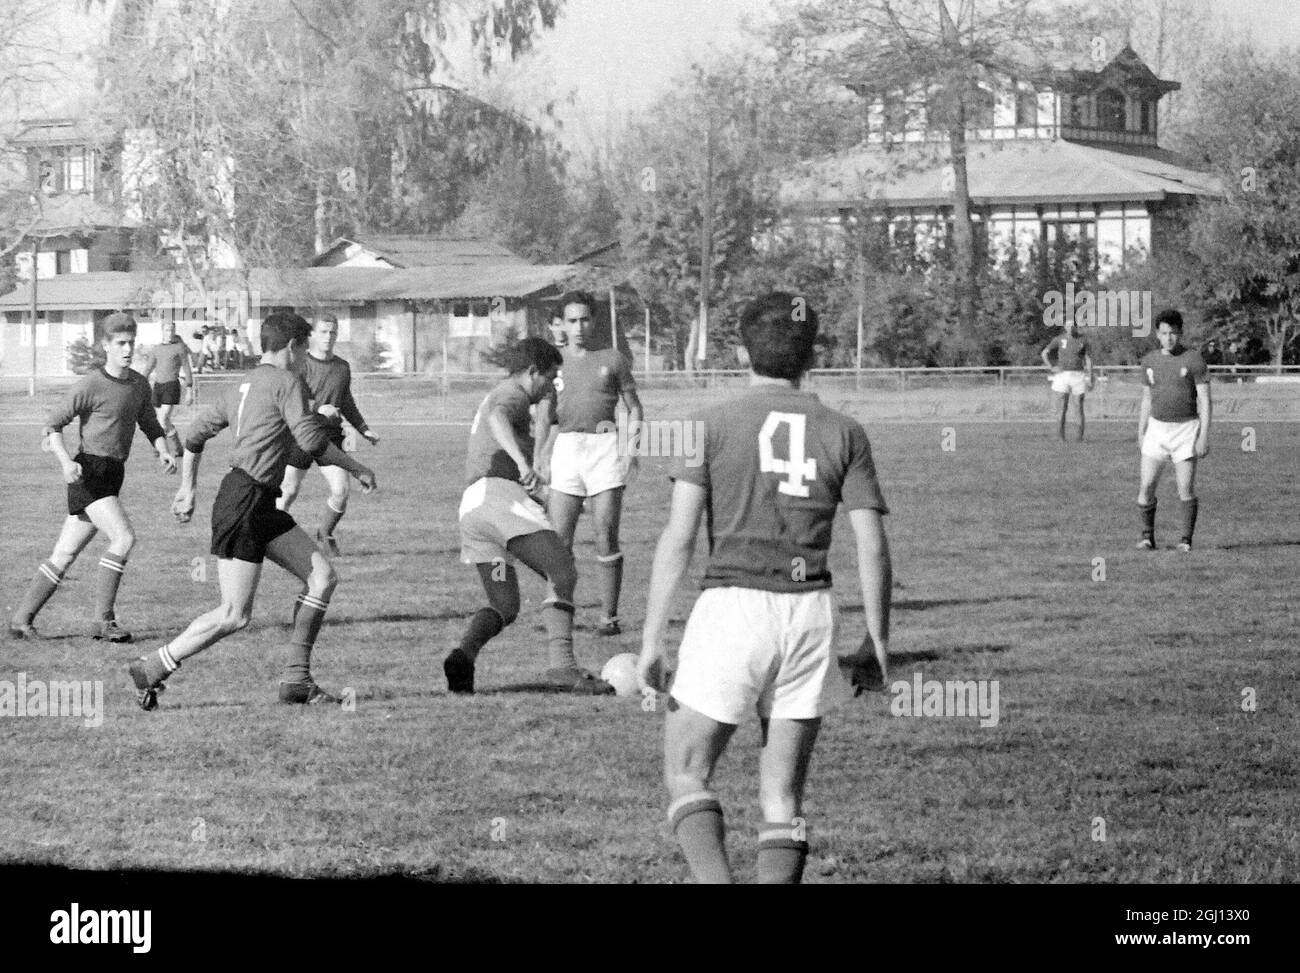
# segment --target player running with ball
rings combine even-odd
[[[103,365],[78,380],[62,403],[49,414],[44,431],[48,448],[60,462],[67,487],[68,514],[49,559],[40,565],[8,628],[12,638],[31,639],[40,637],[32,622],[61,583],[66,571],[100,530],[109,539],[109,547],[99,560],[94,638],[115,643],[132,642],[132,635],[118,625],[115,612],[116,598],[135,539],[134,529],[119,498],[135,427],[139,427],[153,444],[164,472],[175,473],[176,465],[151,402],[150,386],[145,378],[131,369],[137,329],[132,316],[119,312],[105,318],[101,343],[107,359]],[[80,421],[80,449],[74,458],[68,454],[61,432],[74,418]]]
[[[497,359],[510,375],[493,389],[478,408],[471,427],[466,470],[467,485],[459,509],[462,563],[475,565],[489,604],[475,613],[462,640],[443,661],[449,691],[462,694],[474,693],[475,660],[485,644],[516,619],[521,602],[515,563],[516,559],[546,579],[552,591],[543,605],[550,663],[543,677],[548,685],[585,695],[613,694],[615,688],[577,665],[573,647],[573,598],[577,577],[571,552],[558,535],[536,497],[543,484],[533,467],[535,448],[531,407],[552,393],[554,379],[562,360],[560,352],[542,338],[528,337],[503,350]]]
[[[285,672],[278,691],[281,702],[300,704],[336,703],[340,700],[319,688],[311,677],[310,656],[338,580],[327,556],[276,502],[289,453],[297,447],[326,464],[341,467],[357,478],[367,494],[378,486],[373,472],[350,458],[331,442],[325,421],[309,407],[306,387],[293,369],[304,351],[310,327],[296,314],[275,313],[266,318],[261,325],[262,362],[197,417],[186,440],[181,484],[171,508],[179,521],[187,522],[193,514],[198,470],[205,443],[228,426],[233,432],[230,471],[225,475],[213,504],[211,553],[217,556],[221,604],[193,621],[179,637],[129,665],[142,709],[153,710],[165,681],[189,658],[248,625],[265,558],[297,576],[306,585],[298,600],[292,634],[285,648]]]
[[[1159,347],[1140,359],[1144,384],[1140,413],[1138,437],[1141,451],[1140,484],[1137,501],[1140,509],[1142,536],[1136,547],[1149,550],[1155,548],[1156,485],[1167,461],[1173,461],[1180,503],[1181,535],[1178,550],[1190,553],[1199,505],[1195,490],[1196,461],[1208,454],[1212,405],[1207,367],[1199,352],[1182,346],[1183,318],[1176,309],[1165,309],[1155,317]]]
[[[753,710],[760,717],[761,737],[757,871],[761,884],[798,883],[809,851],[801,799],[821,716],[837,696],[836,615],[827,560],[836,508],[844,505],[854,532],[867,631],[871,645],[845,660],[858,689],[886,683],[891,563],[882,517],[888,511],[878,484],[867,435],[858,421],[828,408],[799,385],[813,361],[818,318],[802,299],[779,291],[758,299],[742,313],[741,334],[751,365],[750,390],[698,413],[704,446],[702,459],[674,458],[671,510],[655,553],[638,673],[643,690],[662,689],[664,638],[673,594],[688,569],[702,516],[706,518],[710,553],[702,588],[683,633],[665,726],[665,780],[669,796],[668,818],[697,882],[730,883],[722,807],[709,786],[714,769],[738,724]]]
[[[378,445],[379,437],[369,429],[356,404],[351,392],[351,375],[349,363],[333,352],[338,333],[338,322],[336,316],[326,313],[312,327],[307,351],[299,367],[308,390],[312,406],[330,422],[330,441],[341,450],[344,440],[341,422],[344,418],[372,445]],[[316,541],[333,558],[341,553],[333,533],[346,512],[349,495],[349,472],[345,468],[317,462],[329,491],[321,524],[316,533]],[[280,489],[279,509],[287,511],[296,497],[311,460],[300,452],[289,462]]]

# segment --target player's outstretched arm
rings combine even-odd
[[[516,464],[520,473],[520,481],[527,491],[539,484],[539,478],[531,464],[531,457],[526,456],[516,439],[507,414],[504,408],[496,407],[487,416],[488,427],[494,438]]]
[[[370,493],[378,488],[377,478],[373,470],[355,460],[348,454],[332,443],[329,443],[324,452],[319,455],[318,462],[324,466],[338,466],[344,469],[361,483],[364,493]]]
[[[1196,392],[1199,429],[1196,447],[1196,456],[1201,459],[1209,453],[1209,434],[1212,415],[1212,408],[1210,387],[1208,381],[1195,385]]]
[[[867,508],[848,511],[855,537],[859,576],[862,592],[867,634],[879,673],[880,686],[859,679],[859,673],[855,671],[853,680],[858,692],[884,687],[888,682],[888,652],[892,587],[892,562],[881,511]],[[852,663],[855,669],[868,660],[860,659]],[[869,650],[865,644],[861,650],[864,654]]]
[[[1151,395],[1149,386],[1144,386],[1143,393],[1139,408],[1139,418],[1138,441],[1140,447],[1144,438],[1150,417],[1151,407]]]
[[[706,502],[706,488],[678,479],[674,484],[668,522],[656,546],[649,588],[641,651],[638,663],[638,680],[642,689],[663,690],[663,636],[666,628],[673,595],[687,571],[693,554],[700,522]]]
[[[195,397],[194,376],[187,347],[181,357],[181,365],[180,369],[181,383],[186,390],[186,405],[194,405]]]

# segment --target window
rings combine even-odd
[[[1069,97],[1069,124],[1076,127],[1084,125],[1086,116],[1086,97],[1079,95],[1073,95]]]
[[[1150,101],[1144,99],[1139,102],[1139,127],[1141,132],[1148,134],[1152,132],[1152,123],[1154,114],[1152,110],[1153,106]]]
[[[37,182],[41,192],[48,194],[63,192],[91,192],[95,189],[97,169],[97,151],[85,146],[62,146],[48,150],[37,162]]]
[[[993,92],[982,87],[976,87],[971,93],[968,109],[967,128],[990,129],[994,126],[994,115],[996,98]]]
[[[1127,128],[1126,109],[1126,100],[1124,94],[1114,89],[1105,89],[1098,96],[1098,123],[1100,128],[1107,131],[1123,131]]]
[[[119,252],[109,254],[108,259],[108,268],[110,271],[125,272],[130,270],[130,253]]]
[[[56,275],[63,275],[71,273],[71,251],[67,250],[60,250],[55,253],[56,259]]]
[[[895,134],[900,135],[905,131],[907,122],[907,105],[900,96],[885,96],[883,108],[884,130],[887,134]]]
[[[1033,90],[1017,90],[1015,98],[1015,123],[1017,127],[1035,127],[1037,123],[1038,108],[1037,103],[1037,93]]]
[[[36,331],[36,347],[49,347],[49,324],[44,315],[38,315]],[[30,348],[32,332],[29,315],[24,315],[20,327],[20,341],[22,347]]]

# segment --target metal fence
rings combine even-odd
[[[811,371],[806,385],[828,405],[867,421],[1044,421],[1052,415],[1054,404],[1047,371],[1040,366],[1012,367],[831,369]],[[353,393],[363,414],[373,423],[467,423],[485,394],[501,379],[500,373],[441,373],[406,375],[382,372],[354,375]],[[1300,367],[1216,366],[1210,368],[1215,415],[1258,421],[1300,421]],[[648,418],[681,418],[700,407],[717,402],[722,391],[742,389],[748,382],[748,373],[740,370],[712,370],[689,373],[682,371],[636,372],[636,377]],[[1084,398],[1089,420],[1136,420],[1142,387],[1139,366],[1097,366],[1093,391]],[[28,378],[0,378],[0,421],[38,421],[75,378],[39,379],[35,396],[28,396]],[[237,382],[242,373],[221,371],[196,376],[199,403],[210,398],[223,386]],[[183,407],[176,414],[183,423],[189,410]]]

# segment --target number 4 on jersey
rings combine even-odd
[[[759,433],[759,447],[760,471],[784,474],[786,478],[777,485],[780,493],[797,497],[810,497],[810,491],[805,481],[815,479],[817,475],[816,459],[806,457],[806,415],[801,413],[770,412]],[[789,459],[780,459],[774,456],[773,437],[777,428],[783,423],[788,425]]]

